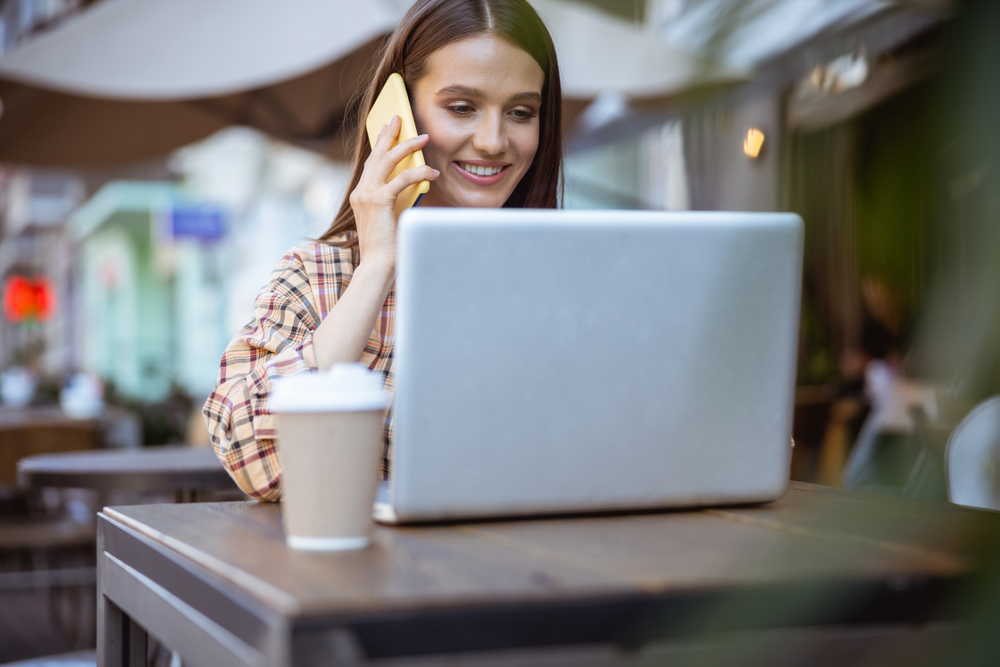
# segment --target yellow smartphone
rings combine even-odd
[[[389,123],[394,115],[398,115],[402,121],[401,129],[393,147],[406,140],[418,136],[404,82],[400,74],[392,73],[373,105],[366,119],[366,128],[371,146],[374,147],[382,127]],[[405,210],[417,205],[430,188],[429,182],[425,180],[406,188],[397,198],[395,209],[397,217]],[[391,180],[406,169],[425,165],[422,151],[417,150],[400,162],[387,180]]]

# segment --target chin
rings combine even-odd
[[[511,193],[486,194],[488,193],[461,193],[456,196],[449,193],[450,194],[443,194],[441,198],[452,206],[466,208],[499,208],[503,206],[510,194]]]
[[[507,198],[482,197],[477,198],[470,198],[466,199],[466,203],[460,205],[464,207],[475,208],[498,208],[502,207]]]

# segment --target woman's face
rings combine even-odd
[[[490,34],[482,34],[445,45],[429,56],[424,75],[414,84],[412,105],[418,132],[429,134],[429,143],[423,150],[426,163],[441,172],[421,204],[430,206],[501,207],[530,166],[538,146],[544,72],[529,54],[505,40]]]

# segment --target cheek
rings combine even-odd
[[[462,136],[451,119],[431,116],[427,118],[420,131],[429,135],[429,144],[423,149],[426,157],[442,160],[446,162],[450,160],[450,156],[462,145]]]
[[[524,168],[527,169],[530,165],[537,151],[539,143],[539,132],[537,126],[526,127],[520,126],[510,134],[511,144],[523,162],[525,162]]]

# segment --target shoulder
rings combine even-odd
[[[354,256],[351,250],[314,242],[293,247],[287,251],[272,272],[269,282],[258,296],[258,305],[272,309],[278,304],[305,304],[316,309],[316,316],[321,320],[337,301],[353,277],[354,265]]]
[[[352,275],[354,267],[353,254],[351,250],[318,243],[308,243],[291,248],[284,255],[272,272],[272,280],[295,278],[311,283],[328,279],[331,276]]]

